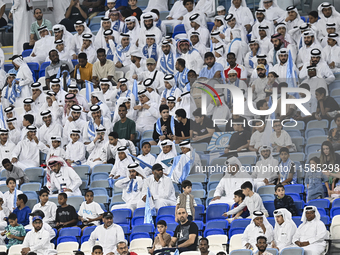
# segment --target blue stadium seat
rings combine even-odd
[[[40,70],[45,70],[47,66],[48,67],[49,66],[51,62],[49,61],[45,62],[43,62],[40,67]]]
[[[275,199],[275,195],[273,194],[261,194],[260,196],[263,202],[264,201],[274,201]]]
[[[238,234],[243,234],[245,230],[245,228],[230,228],[229,233],[229,240],[233,235]]]
[[[193,221],[197,226],[199,231],[199,235],[203,236],[202,235],[202,233],[204,232],[202,232],[204,228],[204,224],[203,221],[195,221],[197,220]]]
[[[74,236],[61,236],[57,238],[57,246],[59,243],[68,242],[78,242],[77,238]]]
[[[296,193],[285,193],[285,195],[287,195],[291,197],[293,197],[291,198],[295,201],[301,201],[302,200],[300,194]]]
[[[243,165],[246,164],[248,164],[252,165],[256,163],[257,158],[258,157],[249,155],[247,156],[242,156],[238,157],[238,158]]]
[[[206,229],[204,232],[203,236],[206,237],[210,235],[224,235],[225,233],[223,229],[220,229],[215,228],[211,229]]]
[[[316,152],[319,150],[320,150],[320,144],[307,144],[305,148],[305,153],[308,154]]]
[[[298,130],[286,130],[288,134],[289,134],[291,138],[296,137],[301,137],[301,132]]]
[[[14,66],[13,64],[4,64],[4,69],[6,73],[11,69],[15,67]]]
[[[211,32],[214,26],[214,22],[207,22],[207,27],[209,31],[210,32]]]
[[[267,201],[263,202],[264,206],[268,212],[269,216],[272,217],[273,217],[273,211],[275,210],[274,201]]]
[[[23,192],[27,197],[29,199],[38,199],[38,193],[37,195],[36,191],[23,191]]]
[[[103,180],[107,180],[109,178],[109,174],[105,172],[100,172],[102,173],[95,173],[91,174],[90,181],[91,179],[91,183],[94,181]]]
[[[102,179],[103,180],[97,180],[91,181],[90,188],[90,189],[94,188],[101,187],[109,188],[109,183],[107,179],[106,180]]]
[[[130,236],[130,241],[135,240],[133,239],[144,238],[150,238],[150,235],[147,233],[140,232],[136,233],[132,233]]]
[[[33,183],[23,183],[20,188],[21,191],[39,191],[41,188],[41,183],[37,183],[31,182]]]
[[[107,192],[106,188],[101,188],[97,187],[99,188],[92,188],[91,190],[93,191],[94,195],[95,196],[99,196],[108,195]]]
[[[66,227],[68,228],[64,228],[60,229],[59,233],[59,237],[64,236],[71,236],[80,237],[81,235],[81,229],[78,227]]]
[[[325,119],[320,120],[322,121],[316,120],[312,120],[307,123],[306,132],[309,129],[316,128],[320,129],[324,128],[328,128],[329,124],[329,121]]]
[[[41,70],[39,70],[39,78],[44,77],[45,77],[45,69]]]
[[[90,24],[89,27],[92,33],[93,32],[99,31],[99,30],[101,26],[101,24],[99,23],[92,23],[94,24]]]
[[[204,205],[200,204],[197,204],[196,208],[195,206],[195,220],[199,221],[203,221],[204,215]]]
[[[330,200],[326,199],[312,199],[314,200],[310,200],[307,205],[314,206],[318,208],[320,208],[329,209],[330,207]]]
[[[302,201],[294,201],[295,206],[297,210],[298,216],[301,216],[303,211],[304,205],[304,201],[300,200]]]
[[[34,73],[36,77],[39,75],[39,67],[40,69],[39,63],[33,62],[29,62],[31,63],[27,63],[27,64],[32,72],[33,73]]]
[[[74,67],[78,64],[79,64],[78,60],[77,59],[73,59],[71,60]]]
[[[307,129],[305,132],[305,137],[308,141],[308,138],[315,136],[318,136],[325,135],[325,132],[323,128],[313,128],[311,129]]]
[[[285,248],[281,251],[280,255],[304,255],[304,249],[300,247],[293,247],[291,248]]]
[[[304,185],[300,184],[289,184],[291,185],[287,185],[283,186],[285,187],[285,192],[288,193],[297,193],[302,194],[304,191]]]
[[[186,32],[183,24],[178,24],[180,25],[176,25],[174,29],[174,31],[172,35],[172,39],[173,37],[174,39],[177,34],[181,34],[181,33],[185,34]]]
[[[203,187],[202,183],[198,182],[192,182],[192,190],[199,190],[203,189]]]
[[[83,232],[83,237],[85,235],[89,235],[95,230],[96,226],[88,226],[90,227],[86,227]]]
[[[151,224],[144,224],[142,225],[137,225],[133,227],[131,233],[141,233],[141,232],[145,233],[149,233],[149,237],[153,239],[154,231],[154,226]]]
[[[332,208],[336,207],[340,207],[340,198],[336,199],[335,199],[332,204]]]
[[[88,179],[88,178],[90,171],[90,166],[86,165],[80,165],[78,166],[73,166],[73,168],[79,176],[83,181],[87,181]]]
[[[22,55],[23,58],[30,56],[33,50],[31,49],[26,49],[28,50],[24,50],[21,55]]]
[[[26,175],[30,181],[31,182],[37,182],[41,183],[42,179],[44,176],[44,169],[40,167],[33,167],[29,168],[26,168],[24,171]]]
[[[113,166],[112,164],[99,164],[95,166],[94,166],[92,170],[92,174],[95,173],[107,173],[111,172],[111,170]]]
[[[214,181],[212,182],[208,182],[207,187],[207,191],[209,192],[211,190],[217,189],[215,188],[218,186],[219,182],[218,181]]]
[[[320,214],[320,216],[327,216],[327,213],[325,209],[323,208],[317,208]]]
[[[169,222],[171,223],[167,223],[167,230],[174,232],[176,228],[178,225],[178,223],[176,222]]]
[[[136,216],[138,217],[133,217],[131,221],[131,226],[134,227],[132,226],[143,225],[144,223],[144,216]]]
[[[175,217],[175,212],[176,206],[167,206],[159,208],[158,213],[158,215],[174,215]]]
[[[329,228],[329,226],[331,222],[330,219],[331,218],[327,215],[322,215],[320,219],[326,226],[328,230]]]
[[[233,220],[231,223],[231,228],[244,228],[244,229],[250,224],[251,220],[252,219],[235,219],[237,220]]]
[[[251,250],[245,249],[239,249],[231,251],[232,252],[228,254],[230,255],[253,255],[253,252]]]
[[[206,174],[195,174],[197,173],[188,175],[187,179],[185,180],[188,180],[192,182],[192,183],[194,182],[198,183],[196,182],[202,183],[207,182],[207,178]]]
[[[208,222],[207,221],[205,229],[222,229],[225,233],[226,234],[227,234],[227,230],[229,226],[229,224],[227,220],[213,220]]]
[[[298,228],[301,223],[302,223],[301,218],[300,216],[293,216],[292,219],[296,225]]]
[[[159,220],[163,220],[167,222],[167,223],[172,222],[172,223],[176,222],[175,220],[175,216],[173,215],[158,215],[156,218],[156,222],[155,220],[156,224]]]
[[[340,215],[340,207],[333,207],[330,212],[330,217],[332,218],[336,215]]]
[[[137,217],[140,216],[144,217],[145,213],[145,208],[144,207],[142,208],[137,208],[134,212],[133,217]]]
[[[261,195],[262,194],[274,194],[275,192],[275,186],[273,185],[270,185],[266,186],[262,186],[258,188],[257,193]]]
[[[130,220],[132,216],[132,211],[129,209],[116,209],[111,211],[114,216],[113,221],[115,224],[124,225],[130,225]]]
[[[90,235],[85,235],[81,236],[81,244],[88,241],[90,237]]]
[[[221,203],[219,204],[215,204],[209,205],[206,211],[206,222],[210,221],[211,220],[225,219],[225,217],[221,215],[226,212],[229,211],[229,205],[227,204]]]

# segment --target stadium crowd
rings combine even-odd
[[[49,0],[46,5],[54,14],[56,25],[44,18],[41,8],[34,8],[30,0],[15,0],[8,16],[4,12],[4,3],[0,0],[0,26],[6,26],[8,19],[13,20],[13,48],[12,65],[6,64],[2,51],[0,74],[1,99],[0,112],[0,152],[2,184],[0,190],[0,245],[5,245],[11,255],[11,248],[21,244],[21,255],[43,255],[57,253],[62,242],[73,241],[83,245],[75,255],[149,254],[198,251],[201,255],[227,254],[225,244],[230,237],[229,252],[233,246],[260,254],[290,254],[289,249],[309,255],[324,254],[331,246],[326,243],[339,224],[340,199],[340,134],[340,47],[339,43],[340,15],[332,4],[325,2],[302,18],[294,5],[281,10],[276,0],[262,0],[253,15],[245,0],[232,0],[230,8],[215,5],[215,0],[177,0],[165,18],[160,15],[167,10],[168,2],[163,0],[150,1],[145,10],[139,9],[137,0],[83,0]],[[215,84],[233,85],[242,90],[245,111],[243,115],[233,113],[234,98],[229,90]],[[229,143],[215,153],[211,146],[222,132],[229,132]],[[218,163],[228,170],[223,173],[205,173],[204,168]],[[265,112],[276,105],[276,111],[267,115],[254,115],[251,107]],[[201,101],[207,88],[215,93],[206,105]],[[307,97],[311,98],[298,107],[292,102]],[[304,89],[305,93],[288,92],[293,87]],[[282,96],[291,100],[289,104],[281,105]],[[227,238],[214,243],[217,233]],[[145,241],[153,238],[149,250]],[[297,126],[286,126],[285,122],[295,123]],[[145,243],[135,245],[141,237]],[[242,171],[249,166],[252,171]],[[50,242],[59,246],[51,248]]]

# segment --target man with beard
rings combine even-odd
[[[52,114],[50,110],[45,110],[40,113],[40,114],[44,123],[39,129],[39,140],[46,145],[50,147],[51,145],[51,139],[49,139],[53,136],[61,136],[63,128],[62,127],[59,123],[53,121],[52,118]]]
[[[249,45],[250,50],[245,56],[244,61],[244,65],[247,70],[247,76],[249,77],[252,73],[256,66],[254,62],[254,56],[256,56],[261,53],[259,42],[258,40],[251,40],[248,45]]]
[[[268,82],[268,80],[266,76],[266,70],[264,65],[263,64],[259,64],[256,69],[258,78],[253,81],[250,85],[252,88],[253,95],[253,99],[255,103],[258,102],[258,101],[266,98],[266,94],[265,89]]]
[[[138,46],[142,46],[146,45],[146,34],[154,34],[155,36],[155,42],[158,46],[160,43],[162,38],[162,34],[160,29],[156,27],[156,23],[154,20],[154,15],[158,16],[156,14],[149,12],[144,14],[141,17],[141,22],[144,22],[141,24],[141,28],[139,38],[137,44],[138,42]]]
[[[274,71],[279,77],[280,78],[284,78],[285,80],[287,75],[288,57],[288,53],[289,55],[288,49],[284,48],[280,48],[277,53],[278,63],[275,65],[274,66],[271,71]],[[293,79],[296,79],[297,82],[299,70],[296,67],[293,59]]]
[[[129,252],[128,248],[127,243],[126,241],[120,241],[117,245],[117,251],[119,255],[138,255],[134,252]]]
[[[178,58],[176,62],[175,67],[178,72],[176,73],[174,77],[176,82],[177,87],[183,91],[184,91],[188,82],[188,76],[189,70],[190,69],[186,68],[186,62],[184,59],[180,58]],[[195,72],[194,70],[193,72]],[[190,86],[189,87],[190,89]]]
[[[266,70],[266,75],[268,75],[270,69],[272,69],[272,65],[268,64],[267,59],[267,55],[265,54],[259,54],[258,56],[257,54],[253,61],[256,66],[260,65],[264,65],[264,66]],[[257,69],[254,69],[251,75],[251,80],[258,78],[258,76]]]
[[[297,58],[297,67],[301,70],[304,63],[308,62],[309,60],[311,50],[316,48],[320,50],[322,49],[321,45],[316,41],[314,32],[312,31],[307,31],[303,33],[304,46],[299,49],[299,52]]]
[[[162,43],[161,48],[162,52],[158,58],[157,69],[162,71],[164,75],[169,74],[170,74],[174,75],[175,71],[176,56],[174,52],[172,50],[170,41],[166,40],[165,39]]]
[[[293,46],[288,42],[287,42],[281,34],[278,33],[271,36],[271,40],[273,44],[274,48],[269,51],[268,56],[268,62],[272,64],[274,66],[279,63],[279,60],[277,56],[277,52],[281,49],[285,47],[287,51],[287,55],[289,50],[291,51],[291,55],[293,59],[293,63],[295,63],[296,50],[294,46]]]
[[[267,242],[267,238],[264,236],[259,236],[258,238],[257,236],[257,241],[256,246],[258,250],[257,255],[271,255],[272,253],[266,251],[267,245],[268,245]]]
[[[142,83],[143,79],[143,72],[147,71],[146,61],[143,56],[143,54],[140,49],[135,49],[135,50],[131,52],[131,60],[132,64],[130,67],[130,77],[126,77],[130,80],[136,79],[138,81],[136,82]]]
[[[313,65],[307,67],[307,72],[308,76],[304,81],[303,79],[302,84],[304,83],[308,84],[310,88],[310,92],[313,97],[315,94],[316,89],[321,87],[325,88],[326,92],[326,97],[328,94],[328,89],[327,84],[324,79],[321,78],[317,76],[317,67]]]
[[[136,129],[136,123],[132,120],[126,117],[127,113],[127,108],[125,104],[121,104],[118,109],[118,113],[120,117],[120,120],[115,123],[113,129],[114,132],[117,132],[120,139],[124,139],[132,141],[134,141],[135,137]]]
[[[93,64],[92,75],[92,82],[94,82],[96,87],[97,85],[98,87],[100,79],[106,78],[110,80],[111,81],[114,77],[115,71],[115,67],[114,62],[106,58],[106,54],[105,49],[101,48],[100,47],[97,51],[97,58],[100,60]]]
[[[33,217],[33,224],[34,230],[30,231],[27,233],[23,242],[22,247],[21,253],[22,255],[26,255],[29,253],[35,253],[38,255],[42,255],[49,254],[50,246],[50,235],[48,231],[47,231],[43,228],[43,224],[42,217],[38,216],[34,216],[36,217]]]
[[[1,128],[0,131],[0,158],[2,159],[11,158],[11,156],[12,152],[15,147],[15,144],[8,139],[9,135],[9,131],[10,130]],[[4,168],[3,164],[0,165],[0,170],[3,170]],[[23,183],[23,181],[19,183]],[[18,169],[17,167],[14,168]]]
[[[327,44],[329,44],[325,47],[324,48],[324,55],[326,56],[325,60],[332,71],[333,73],[337,73],[340,72],[340,63],[339,65],[340,53],[339,38],[339,34],[335,33],[330,33],[332,34],[328,34]]]
[[[221,64],[217,63],[216,63],[214,54],[211,52],[206,52],[205,55],[204,59],[205,63],[206,66],[200,71],[199,76],[200,78],[205,77],[203,78],[211,79],[215,78],[218,79],[222,77],[223,67]]]
[[[188,39],[182,39],[177,42],[176,47],[178,51],[178,52],[177,56],[185,60],[186,66],[189,70],[192,69],[198,74],[201,70],[203,66],[204,62],[198,51],[194,50],[191,43]]]
[[[180,223],[176,228],[173,236],[169,245],[169,247],[178,247],[179,252],[190,251],[196,251],[197,247],[198,235],[198,228],[196,224],[194,222],[188,221],[188,214],[185,208],[179,208],[176,213],[180,221]]]
[[[299,74],[299,78],[303,80],[303,79],[307,78],[308,73],[307,68],[308,66],[312,65],[317,67],[317,76],[325,80],[328,85],[335,80],[335,77],[333,73],[327,64],[322,57],[322,53],[319,49],[315,48],[310,51],[310,62],[305,62]]]
[[[255,39],[259,39],[260,36],[258,30],[259,32],[259,27],[261,26],[263,27],[268,26],[269,31],[269,35],[272,35],[274,32],[274,28],[273,23],[266,19],[266,9],[262,8],[258,8],[255,13],[256,19],[255,23],[252,28],[252,35],[251,39],[253,40]]]
[[[240,79],[245,80],[247,77],[247,71],[245,67],[244,66],[237,63],[236,62],[236,57],[235,53],[231,52],[230,51],[227,55],[227,61],[229,65],[229,67],[224,70],[224,76],[226,80],[228,78],[228,74],[230,70],[235,70],[237,73],[237,78]]]
[[[138,19],[134,16],[130,16],[125,19],[125,22],[127,29],[126,33],[129,34],[130,38],[130,44],[136,46],[136,41],[138,40],[140,31],[140,27],[138,21]]]
[[[204,238],[201,238],[199,242],[199,246],[200,254],[203,255],[214,255],[214,253],[210,251],[209,250],[209,240],[207,238],[203,237]]]

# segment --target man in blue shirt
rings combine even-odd
[[[221,75],[224,69],[224,68],[220,63],[216,63],[214,54],[211,52],[207,52],[206,54],[205,52],[204,60],[206,67],[205,65],[201,71],[200,70],[199,76],[200,78],[204,77],[205,78],[211,79],[215,78],[217,79],[221,78]]]

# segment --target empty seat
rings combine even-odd
[[[148,238],[151,236],[147,233],[142,232],[138,232],[136,233],[131,233],[130,237],[130,241],[134,240],[135,239],[144,238]]]
[[[275,198],[274,194],[261,194],[260,196],[263,202],[264,201],[274,201],[275,199]]]
[[[174,223],[176,222],[175,220],[175,216],[173,215],[158,215],[156,218],[156,222],[160,221],[158,220],[163,220],[167,222],[167,223],[170,222]]]
[[[86,165],[81,165],[77,166],[74,166],[73,168],[82,180],[87,180],[88,178],[88,177],[90,170],[90,166]]]
[[[266,209],[267,210],[270,217],[273,217],[273,211],[275,210],[274,201],[267,201],[263,202],[263,204]]]
[[[206,222],[210,221],[211,220],[225,219],[224,215],[222,214],[228,211],[229,211],[229,205],[227,204],[222,203],[218,204],[215,204],[209,205],[206,211]]]
[[[109,178],[109,174],[105,172],[95,172],[97,173],[93,173],[90,178],[91,182],[91,183],[95,181],[102,180],[107,180]]]
[[[26,168],[24,171],[30,182],[37,182],[41,183],[42,179],[44,176],[44,172],[43,168],[39,167],[32,167],[30,168]]]
[[[68,228],[64,228],[60,229],[59,233],[59,237],[62,236],[71,236],[80,237],[81,235],[81,229],[78,227],[66,227]]]
[[[21,191],[39,191],[41,188],[41,183],[35,183],[31,182],[33,183],[23,183],[20,188]]]
[[[158,213],[158,215],[175,215],[175,210],[176,206],[167,206],[159,208]],[[144,217],[144,214],[143,215]]]
[[[231,228],[245,228],[250,224],[251,220],[249,219],[235,219],[237,220],[233,220],[231,224]]]
[[[129,209],[116,209],[111,211],[114,216],[113,221],[115,224],[124,225],[130,225],[130,219],[132,216],[132,211]]]
[[[75,236],[60,236],[59,238],[58,236],[57,242],[58,246],[57,247],[58,252],[60,248],[59,249],[59,244],[62,243],[74,243],[74,245],[77,244],[77,247],[76,248],[77,250],[79,245],[77,239]]]
[[[230,253],[228,254],[231,255],[253,255],[253,252],[251,250],[245,249],[237,249],[239,250],[234,250]]]
[[[68,204],[73,206],[74,207],[76,211],[78,211],[82,203],[83,201],[84,203],[84,197],[82,196],[70,196],[69,198],[68,196],[67,202]]]
[[[307,125],[306,129],[317,128],[328,128],[329,122],[328,120],[324,119],[320,120],[321,121],[317,120],[312,120],[307,123]]]
[[[262,186],[258,188],[257,193],[261,195],[262,194],[274,194],[275,192],[275,187],[274,185],[271,185],[267,186]]]
[[[206,182],[207,177],[206,174],[191,174],[187,176],[186,180],[190,180],[192,182]]]
[[[228,221],[224,220],[212,220],[206,223],[206,229],[221,229],[225,231],[227,230],[229,225]]]
[[[285,248],[281,251],[280,255],[304,255],[304,249],[299,247],[293,247],[291,248]]]
[[[230,237],[230,241],[229,252],[231,252],[235,250],[242,249],[242,234],[236,234]]]
[[[92,181],[90,185],[90,189],[98,187],[102,187],[109,188],[109,185],[108,180],[94,180],[96,181]]]
[[[206,237],[210,235],[225,235],[225,233],[223,229],[213,228],[211,229],[206,229],[204,232],[204,237]]]
[[[107,173],[111,172],[111,170],[113,166],[112,164],[99,164],[95,166],[94,166],[92,170],[92,173],[96,173],[98,172],[105,173],[103,172]]]
[[[86,227],[83,232],[83,237],[85,235],[89,235],[95,230],[96,226],[88,226],[90,227]]]

